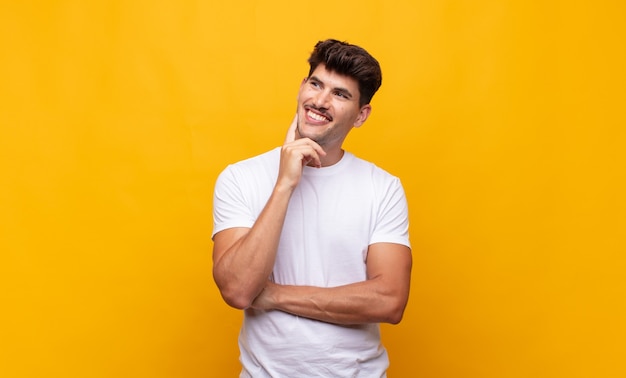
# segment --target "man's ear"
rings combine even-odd
[[[355,127],[359,127],[366,121],[370,114],[372,109],[370,104],[365,104],[367,105],[362,106],[356,119],[353,126]]]

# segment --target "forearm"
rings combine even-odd
[[[254,303],[253,307],[283,311],[299,316],[341,325],[372,323],[397,323],[401,320],[408,297],[408,290],[392,290],[383,282],[382,277],[352,284],[330,288],[307,286],[293,286],[268,283],[265,289]]]
[[[213,270],[214,278],[226,302],[235,308],[246,308],[262,290],[272,271],[280,237],[291,192],[277,187],[273,192],[266,205],[253,226],[240,237],[234,237],[234,243],[224,251],[214,251],[214,266]],[[222,236],[218,234],[216,238]]]

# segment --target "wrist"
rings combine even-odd
[[[297,183],[290,183],[282,181],[277,181],[277,182],[274,188],[274,191],[276,194],[291,195],[295,189],[297,185]]]

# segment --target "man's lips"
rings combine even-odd
[[[332,121],[332,117],[325,112],[315,109],[308,107],[309,108],[305,108],[306,112],[306,116],[312,120],[318,122],[328,122]]]

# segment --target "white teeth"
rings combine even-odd
[[[317,114],[311,111],[308,111],[307,114],[309,117],[317,121],[323,121],[327,120],[326,117]]]

